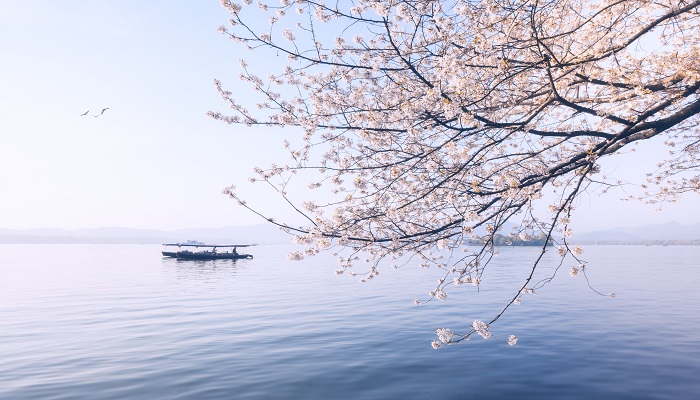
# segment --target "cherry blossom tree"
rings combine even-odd
[[[293,253],[291,259],[342,248],[338,274],[347,273],[370,280],[391,260],[417,260],[423,266],[438,267],[444,274],[426,300],[445,300],[448,292],[466,284],[478,286],[487,269],[496,267],[494,238],[497,233],[524,240],[536,235],[544,239],[541,249],[511,300],[487,322],[475,321],[460,334],[441,328],[433,347],[456,343],[476,334],[490,338],[489,328],[510,307],[551,280],[533,279],[546,251],[555,249],[573,276],[586,271],[580,248],[570,245],[569,219],[581,193],[621,184],[601,173],[600,161],[627,151],[632,144],[660,136],[670,149],[668,159],[654,168],[638,197],[650,202],[672,201],[683,192],[700,192],[698,114],[700,110],[700,0],[359,0],[337,1],[277,0],[273,3],[221,0],[232,17],[219,31],[257,55],[274,54],[286,62],[265,78],[254,73],[260,68],[241,61],[241,77],[261,99],[256,110],[250,110],[217,80],[216,87],[231,109],[230,113],[210,112],[211,117],[235,124],[296,127],[302,139],[297,146],[286,143],[290,157],[286,164],[256,169],[252,181],[267,183],[309,222],[301,226],[271,221],[292,233],[307,251]],[[308,188],[332,194],[333,200],[320,204],[312,199],[298,203],[287,195],[287,189],[302,172],[315,177]],[[251,206],[231,187],[224,192],[267,220],[268,216]],[[357,271],[361,256],[371,261],[366,270]],[[506,222],[517,228],[504,232]]]

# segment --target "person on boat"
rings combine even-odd
[[[234,255],[238,255],[237,251],[238,250],[234,247],[232,251],[232,252]]]

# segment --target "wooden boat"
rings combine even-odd
[[[252,259],[253,255],[238,253],[237,248],[255,246],[248,244],[229,244],[225,245],[215,244],[207,244],[200,242],[188,241],[184,243],[164,243],[165,249],[162,253],[163,257],[170,257],[182,260],[208,260],[231,259]],[[172,247],[177,247],[176,251],[172,251]],[[206,249],[200,251],[200,247]],[[195,248],[193,251],[188,248]]]

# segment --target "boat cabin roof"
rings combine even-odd
[[[246,247],[255,246],[255,244],[206,244],[200,243],[196,244],[188,243],[165,243],[162,245],[167,246],[190,247],[197,247],[195,248],[204,247],[214,248],[223,247]]]

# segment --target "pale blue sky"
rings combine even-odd
[[[215,31],[229,17],[217,0],[81,1],[75,0],[51,1],[3,0],[0,9],[0,172],[0,228],[90,228],[108,226],[168,229],[258,224],[261,220],[222,195],[221,190],[232,183],[244,188],[250,201],[270,209],[268,191],[252,191],[245,182],[254,166],[267,166],[283,155],[281,138],[299,133],[292,129],[278,130],[229,126],[205,116],[209,110],[226,112],[226,106],[213,88],[213,77],[222,80],[228,89],[250,99],[250,92],[238,82],[238,59],[254,57]],[[671,221],[699,223],[698,195],[688,196],[682,203],[655,214],[647,205],[617,202],[619,195],[611,194],[602,199],[595,195],[583,198],[576,225],[580,230]],[[629,158],[616,169],[624,176],[642,175],[647,157]],[[105,107],[110,107],[102,117],[79,116],[88,109],[92,115]],[[656,153],[652,145],[648,154]]]

